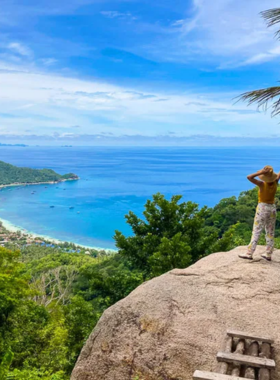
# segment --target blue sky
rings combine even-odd
[[[280,42],[274,39],[273,30],[267,29],[258,12],[280,6],[277,0],[248,0],[178,0],[174,2],[167,0],[113,0],[1,0],[0,15],[0,142],[58,145],[64,143],[82,145],[234,145],[277,144],[280,137],[278,120],[245,105],[232,101],[236,96],[245,91],[276,84],[279,79]]]

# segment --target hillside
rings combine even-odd
[[[277,282],[280,259],[280,251],[277,250],[270,266],[257,259],[252,264],[237,258],[238,249],[227,253],[211,254],[215,252],[224,252],[249,243],[257,199],[257,188],[241,193],[239,197],[223,198],[213,209],[201,208],[191,202],[182,202],[180,196],[175,196],[169,201],[159,194],[146,202],[144,214],[145,219],[141,220],[132,211],[125,217],[133,229],[133,236],[125,237],[120,231],[116,231],[115,239],[120,252],[108,255],[104,252],[79,253],[71,244],[52,246],[30,245],[29,237],[13,234],[8,238],[3,232],[1,238],[10,242],[4,244],[9,250],[0,247],[0,285],[5,291],[0,293],[0,379],[1,375],[1,363],[7,361],[6,352],[12,352],[5,370],[13,379],[52,380],[68,380],[83,345],[103,313],[107,309],[90,338],[74,372],[77,379],[107,379],[101,374],[113,365],[108,374],[108,379],[126,380],[126,367],[131,369],[129,380],[187,379],[197,362],[193,361],[186,377],[166,377],[168,363],[173,369],[191,355],[191,348],[184,348],[195,344],[194,336],[186,335],[187,330],[193,330],[198,313],[205,314],[205,320],[197,320],[202,330],[194,332],[200,340],[202,334],[207,337],[204,365],[198,369],[212,369],[210,359],[215,362],[215,355],[219,348],[212,355],[212,350],[227,327],[258,333],[259,325],[252,324],[256,332],[250,329],[246,308],[255,286],[257,291],[252,296],[261,306],[267,293],[269,302],[274,303],[272,278]],[[245,322],[239,318],[236,325],[232,314],[225,314],[226,322],[221,314],[227,301],[227,308],[241,313],[242,306],[247,314]],[[95,344],[92,352],[100,353],[100,362],[93,355],[87,359],[85,352],[90,349],[97,331],[100,331],[102,349]],[[145,376],[148,367],[160,363],[165,371],[161,377]],[[276,227],[276,248],[280,248],[280,214],[279,212]],[[167,363],[163,362],[157,351],[157,341],[160,352],[166,353]],[[220,335],[212,336],[211,323]],[[83,366],[90,373],[89,377],[83,377]],[[168,326],[169,322],[175,333],[174,341]],[[153,363],[146,358],[155,352]],[[126,350],[122,342],[123,336],[128,345]],[[179,335],[182,322],[182,346]],[[278,190],[277,197],[277,209],[279,204],[280,194]],[[97,368],[96,378],[92,371],[93,366]],[[126,335],[126,331],[132,331],[131,339]],[[151,346],[145,341],[152,336]],[[266,244],[263,235],[259,244]],[[135,355],[135,364],[131,360],[131,354]],[[121,343],[118,351],[116,338]],[[184,320],[179,320],[178,314],[182,314]],[[216,318],[221,319],[221,325],[217,324]],[[211,333],[207,335],[208,322]],[[118,366],[125,374],[118,372]],[[173,268],[186,268],[178,271]],[[133,329],[139,328],[137,334]],[[244,304],[239,303],[243,298]],[[142,360],[143,366],[138,364]]]
[[[71,380],[137,380],[187,380],[191,379],[195,370],[216,371],[216,353],[223,350],[224,340],[227,329],[245,331],[261,336],[272,336],[275,340],[274,348],[276,364],[280,359],[279,343],[280,339],[279,323],[280,303],[279,280],[280,250],[275,251],[273,260],[270,264],[259,257],[264,248],[259,246],[253,263],[240,259],[237,254],[244,251],[247,247],[239,247],[229,252],[222,252],[209,255],[187,269],[176,269],[142,284],[127,297],[105,311],[86,343],[72,374]],[[279,368],[272,378],[280,380]]]
[[[21,167],[17,167],[7,163],[0,161],[0,185],[21,184],[39,183],[52,182],[56,182],[70,180],[76,180],[79,178],[76,174],[70,173],[61,175],[50,169],[33,169]]]

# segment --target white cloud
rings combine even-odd
[[[279,7],[279,0],[267,0],[264,4],[263,0],[217,0],[213,1],[205,0],[193,0],[193,11],[185,20],[179,19],[172,23],[169,29],[166,33],[170,37],[160,38],[150,44],[148,52],[149,56],[157,58],[162,54],[162,59],[177,61],[183,61],[196,60],[207,63],[212,63],[225,68],[230,67],[238,66],[242,63],[251,64],[255,64],[264,60],[270,60],[274,59],[276,55],[273,51],[279,46],[279,41],[275,41],[273,28],[268,29],[264,21],[261,17],[260,12],[270,8]],[[166,46],[170,47],[166,51]]]
[[[172,23],[172,26],[178,27],[179,26],[183,26],[181,25],[185,24],[185,20],[181,19],[177,20],[176,21]]]
[[[267,30],[264,22],[261,18],[259,13],[265,8],[262,0],[250,0],[246,1],[240,0],[216,0],[212,3],[207,0],[196,0],[195,2],[197,7],[196,24],[197,41],[203,43],[206,50],[211,50],[213,54],[230,55],[236,52],[240,52],[244,53],[246,49],[253,50],[258,49],[269,41],[271,44],[273,41],[272,32]],[[267,0],[265,7],[268,8],[278,5],[278,1],[274,0]]]
[[[125,46],[126,50],[141,56],[159,61],[166,61],[187,62],[196,60],[206,65],[210,63],[220,68],[229,68],[260,63],[275,59],[278,55],[270,52],[279,46],[279,42],[273,38],[273,29],[267,29],[265,23],[260,16],[260,12],[266,9],[280,6],[278,0],[219,0],[212,1],[208,0],[192,0],[191,6],[187,1],[185,11],[178,15],[177,19],[164,18],[152,23],[147,21],[144,15],[137,17],[130,11],[104,10],[99,13],[109,19],[137,20],[137,27],[130,29],[131,34],[137,33],[137,37],[142,36],[141,43],[139,38],[133,39]],[[90,8],[83,5],[94,4],[96,0],[71,0],[62,4],[54,0],[41,0],[40,5],[34,0],[25,7],[17,0],[14,9],[15,19],[19,18],[18,22],[22,22],[23,18],[51,14],[74,14],[79,8],[79,14],[83,14]],[[22,57],[32,57],[32,51],[16,40],[10,44],[9,49]],[[44,65],[50,66],[56,63],[53,58],[45,58]],[[6,12],[11,12],[9,1],[5,3],[3,7]],[[81,49],[81,44],[77,44],[75,48]],[[186,13],[188,17],[183,18]],[[70,45],[69,50],[73,49]]]
[[[21,43],[17,42],[13,42],[8,44],[7,48],[20,55],[26,57],[32,57],[33,55],[32,50],[26,46]]]
[[[13,71],[0,72],[0,125],[12,134],[24,134],[27,129],[32,129],[38,133],[49,134],[57,130],[65,129],[67,133],[76,126],[80,126],[81,134],[106,132],[121,135],[145,134],[153,136],[171,131],[185,135],[192,133],[219,133],[226,135],[234,130],[235,134],[242,134],[246,131],[250,132],[253,128],[255,133],[262,135],[264,121],[273,133],[279,130],[277,122],[246,108],[243,104],[233,105],[233,98],[238,94],[216,93],[203,94],[195,91],[186,93],[170,94],[163,91],[139,91],[133,88],[123,87],[95,81],[89,81],[72,78],[29,71],[22,72],[19,67],[13,67]]]
[[[271,61],[276,58],[280,56],[280,46],[274,48],[269,50],[265,53],[260,53],[255,55],[250,58],[249,58],[243,62],[241,62],[239,66],[245,66],[249,65],[258,64],[266,62]]]
[[[42,63],[46,66],[51,66],[57,63],[58,62],[57,59],[51,58],[43,58],[45,59],[41,59]]]

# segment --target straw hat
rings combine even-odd
[[[278,175],[274,172],[273,167],[268,165],[267,167],[266,165],[264,169],[268,169],[270,170],[266,173],[268,174],[263,174],[259,176],[260,179],[265,182],[273,182],[277,179]]]

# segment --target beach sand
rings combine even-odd
[[[78,176],[77,178],[71,179],[62,179],[58,181],[51,181],[43,182],[25,183],[15,183],[4,185],[0,185],[0,189],[2,188],[11,187],[20,186],[24,186],[39,185],[48,184],[52,185],[53,184],[57,184],[70,181],[75,181],[80,179]]]
[[[30,231],[27,230],[19,226],[17,226],[8,221],[4,219],[0,218],[0,221],[5,229],[11,232],[15,232],[19,231],[23,234],[28,235],[33,239],[38,238],[42,238],[40,239],[46,240],[54,244],[61,244],[67,242],[57,239],[53,238],[49,236],[43,235],[39,235]],[[73,181],[75,181],[81,178],[78,177],[74,179],[64,179],[57,181],[53,181],[33,183],[17,183],[6,185],[0,185],[0,189],[2,188],[18,186],[24,186],[39,185],[48,184],[52,185],[57,184],[64,182]],[[73,241],[67,243],[69,243],[75,244],[78,247],[97,250],[99,251],[112,252],[117,252],[117,250],[109,248],[98,247],[94,246],[90,246],[82,245]]]
[[[38,238],[42,238],[40,239],[46,240],[54,244],[62,244],[66,242],[58,239],[57,239],[44,235],[39,235],[30,231],[27,230],[19,226],[17,226],[8,221],[4,219],[0,218],[0,221],[5,229],[11,232],[16,232],[20,231],[22,234],[29,235],[32,239]],[[112,252],[116,252],[118,251],[110,248],[106,248],[91,246],[82,245],[78,243],[72,242],[67,242],[74,244],[78,247],[97,250],[100,251],[104,251],[108,253]]]

